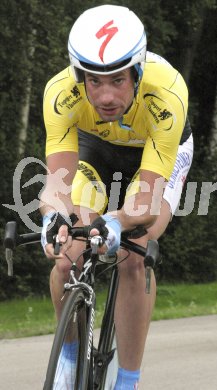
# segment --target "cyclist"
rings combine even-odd
[[[149,238],[158,239],[164,232],[179,203],[183,185],[191,165],[193,152],[193,143],[190,125],[187,118],[188,102],[188,91],[185,83],[179,72],[160,56],[146,51],[146,37],[143,24],[134,12],[125,7],[113,5],[102,5],[88,10],[81,14],[72,27],[69,37],[68,45],[70,65],[49,81],[45,89],[44,98],[44,118],[47,135],[46,152],[48,173],[46,187],[41,198],[41,210],[43,217],[43,235],[42,242],[46,256],[55,260],[55,265],[51,273],[50,283],[51,295],[58,319],[62,308],[61,298],[64,284],[68,279],[70,264],[65,255],[72,253],[74,259],[80,252],[82,243],[72,242],[68,236],[68,226],[72,224],[83,225],[92,224],[90,234],[104,234],[105,244],[100,251],[111,253],[119,249],[120,231],[143,225],[148,233],[134,241],[145,247]],[[136,389],[139,382],[140,368],[155,298],[155,280],[153,275],[150,295],[145,294],[145,281],[143,260],[139,255],[131,254],[126,261],[119,265],[120,280],[115,311],[115,320],[119,361],[119,368],[115,390]],[[56,231],[62,247],[59,255],[55,255],[51,236]]]

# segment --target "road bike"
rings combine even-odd
[[[146,293],[150,294],[151,276],[152,270],[160,259],[158,241],[149,239],[146,249],[129,239],[138,238],[146,233],[144,227],[139,227],[131,231],[123,232],[121,236],[121,246],[126,254],[122,259],[117,255],[111,256],[98,254],[98,249],[102,244],[102,236],[89,237],[89,227],[73,227],[68,231],[73,240],[80,240],[85,241],[85,249],[77,259],[69,259],[72,263],[69,280],[64,286],[64,294],[67,298],[55,334],[50,356],[43,390],[67,389],[82,390],[113,390],[115,385],[118,366],[118,359],[115,334],[114,313],[115,303],[118,286],[118,264],[127,258],[130,251],[141,255],[144,259],[146,279]],[[95,281],[97,266],[104,264],[106,273],[110,268],[111,274],[100,331],[98,345],[94,345],[93,338],[96,301]],[[4,243],[9,275],[13,275],[13,252],[17,246],[40,242],[41,233],[29,233],[18,235],[16,222],[12,221],[6,224]],[[78,270],[77,262],[83,255],[83,267]],[[56,240],[55,251],[59,251],[59,244]]]

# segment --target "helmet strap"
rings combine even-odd
[[[140,63],[138,63],[133,66],[134,71],[136,74],[134,88],[134,96],[135,98],[138,92],[138,88],[140,83],[141,78],[142,80],[143,73],[142,69],[140,65]]]

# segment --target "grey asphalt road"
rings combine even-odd
[[[186,319],[170,320],[165,320],[151,323],[142,366],[142,378],[140,386],[140,390],[217,390],[217,315],[212,316],[196,317]],[[49,355],[50,348],[53,336],[39,336],[39,337],[5,340],[0,340],[0,390],[42,390],[46,367]]]

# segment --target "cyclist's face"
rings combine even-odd
[[[132,73],[129,68],[118,72],[111,75],[103,75],[93,74],[85,72],[85,76],[86,92],[89,100],[96,110],[103,121],[107,122],[111,122],[120,119],[132,103],[134,96],[134,81]]]

